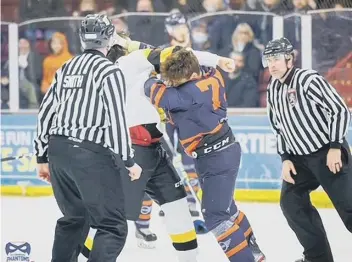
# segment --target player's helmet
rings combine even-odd
[[[81,26],[79,32],[82,45],[84,49],[95,49],[108,47],[113,36],[115,32],[115,27],[112,23],[110,19],[105,15],[95,14],[88,14],[81,23]]]
[[[289,56],[292,55],[293,51],[293,46],[287,38],[282,37],[282,38],[272,40],[267,43],[263,52],[263,59],[262,59],[264,68],[265,67],[267,67],[267,59],[270,57],[275,57],[277,58],[284,55],[285,59],[289,59]]]
[[[168,33],[170,34],[172,30],[172,27],[180,25],[187,24],[187,20],[185,16],[182,13],[178,12],[173,12],[175,13],[171,13],[165,20],[165,27]]]

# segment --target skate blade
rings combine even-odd
[[[156,241],[146,241],[143,239],[137,239],[137,246],[141,248],[148,249],[155,249],[156,247]]]

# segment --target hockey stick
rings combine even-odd
[[[188,179],[188,176],[186,172],[182,163],[181,155],[177,152],[177,142],[173,144],[172,143],[166,131],[166,129],[164,133],[163,131],[163,136],[165,141],[170,149],[172,149],[173,157],[177,161],[173,161],[173,164],[176,169],[177,170],[181,180],[184,181],[189,188],[192,195],[195,199],[200,211],[200,216],[204,219],[202,215],[201,208],[201,204],[199,199]],[[176,133],[175,132],[174,141],[177,141],[178,141],[178,138]]]
[[[3,162],[17,160],[19,159],[28,157],[28,158],[33,156],[33,153],[26,153],[28,154],[24,154],[16,156],[11,156],[3,158],[1,158],[1,162]]]

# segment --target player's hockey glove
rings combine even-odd
[[[125,49],[121,46],[117,44],[114,44],[109,50],[106,57],[112,62],[115,63],[117,60],[118,59],[123,56],[126,55],[127,51],[126,49]]]

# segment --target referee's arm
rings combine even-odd
[[[37,135],[34,141],[34,151],[37,158],[37,163],[40,164],[44,163],[48,163],[47,152],[49,140],[49,131],[52,125],[52,121],[54,116],[57,105],[57,101],[55,93],[57,88],[58,71],[56,72],[55,77],[41,104],[37,118]]]
[[[278,126],[275,114],[273,110],[272,111],[272,106],[269,98],[268,101],[267,102],[268,106],[267,107],[269,119],[272,129],[276,136],[277,140],[277,151],[280,156],[282,160],[282,161],[289,160],[290,154],[290,152],[282,135],[280,132],[279,126]],[[269,93],[268,96],[269,97]]]
[[[337,92],[323,77],[319,75],[315,75],[308,86],[306,92],[308,98],[312,100],[328,113],[330,117],[329,135],[330,139],[330,148],[340,148],[347,133],[351,117],[349,109],[341,97]]]
[[[123,160],[126,167],[132,167],[135,163],[133,159],[134,155],[133,153],[131,140],[128,126],[127,126],[125,113],[126,107],[126,89],[125,84],[124,77],[122,73],[119,69],[116,69],[106,77],[103,81],[103,97],[104,105],[108,114],[110,119],[109,136],[110,141],[112,146],[112,150],[117,154],[121,155]]]

